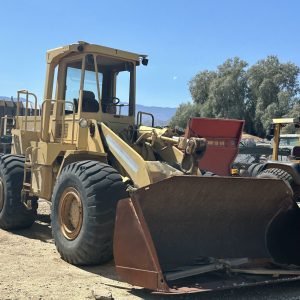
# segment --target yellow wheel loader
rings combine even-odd
[[[12,152],[0,157],[0,227],[7,230],[28,227],[34,222],[37,213],[38,199],[43,199],[51,203],[51,223],[53,237],[58,251],[64,260],[76,265],[102,264],[114,257],[117,273],[127,282],[163,293],[187,293],[280,281],[298,278],[300,261],[299,209],[293,199],[293,192],[284,181],[277,179],[240,178],[209,176],[202,175],[198,167],[206,148],[206,140],[202,138],[178,138],[172,129],[154,127],[154,117],[150,114],[135,111],[136,81],[136,69],[140,64],[147,65],[147,56],[81,42],[48,51],[44,99],[41,106],[41,115],[17,114],[12,132]],[[33,93],[23,90],[18,93],[25,93],[27,101]],[[152,126],[145,126],[147,117]]]

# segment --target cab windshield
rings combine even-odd
[[[134,63],[101,56],[96,56],[92,54],[85,55],[84,61],[80,60],[68,63],[66,67],[66,75],[65,98],[66,102],[73,102],[76,113],[78,110],[82,72],[82,67],[84,62],[82,100],[82,112],[96,113],[101,110],[104,113],[125,116],[130,116],[134,115],[134,68]],[[72,105],[66,104],[66,113],[72,113]]]

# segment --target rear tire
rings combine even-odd
[[[63,259],[70,263],[78,265],[91,265],[104,263],[112,258],[113,250],[113,238],[116,208],[118,200],[128,197],[126,187],[117,171],[110,166],[106,164],[93,161],[82,161],[67,165],[63,170],[56,183],[53,191],[51,217],[52,232],[57,249]]]
[[[0,228],[8,230],[30,227],[34,222],[36,218],[37,212],[37,198],[32,199],[32,209],[28,210],[21,201],[21,191],[23,186],[24,166],[25,158],[22,156],[8,154],[4,155],[1,155],[0,160]]]
[[[256,176],[259,178],[265,178],[280,179],[284,180],[290,187],[294,187],[293,186],[294,181],[291,175],[287,172],[281,169],[277,168],[270,168],[263,171]]]

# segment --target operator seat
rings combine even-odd
[[[85,112],[98,112],[99,110],[99,104],[97,100],[95,99],[95,95],[92,91],[88,91],[84,90],[83,92],[82,111]]]

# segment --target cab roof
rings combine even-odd
[[[49,50],[48,49],[46,58],[48,64],[58,62],[62,58],[71,54],[75,53],[86,52],[106,55],[110,56],[124,59],[138,62],[139,63],[142,58],[146,58],[148,55],[139,54],[125,51],[117,49],[94,44],[90,44],[83,41],[79,41],[79,42]]]

